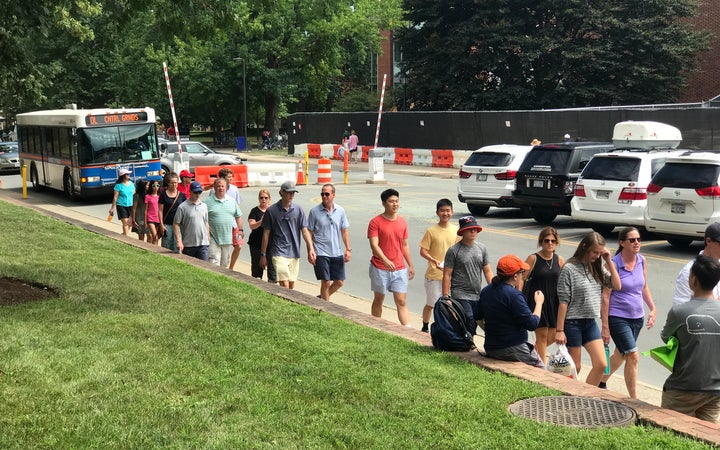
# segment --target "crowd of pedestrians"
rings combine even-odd
[[[567,262],[556,253],[561,237],[554,227],[543,228],[538,235],[538,250],[523,260],[513,254],[500,257],[493,274],[487,247],[478,238],[482,228],[473,216],[460,217],[457,225],[452,223],[453,203],[445,198],[436,202],[437,223],[427,229],[419,243],[419,255],[428,262],[423,276],[426,295],[421,331],[428,332],[434,305],[439,298],[451,297],[461,304],[467,316],[467,329],[474,335],[478,324],[484,331],[484,350],[487,357],[545,367],[549,345],[565,345],[580,375],[583,347],[592,361],[584,382],[604,389],[609,378],[624,364],[624,378],[629,397],[637,398],[639,349],[637,342],[642,328],[652,329],[658,317],[648,283],[648,261],[641,253],[641,232],[634,227],[623,228],[618,234],[618,250],[612,255],[603,236],[593,231],[584,236]],[[202,202],[203,186],[181,171],[182,188],[175,173],[166,174],[163,188],[156,182],[130,182],[128,171],[120,171],[110,212],[120,218],[125,236],[132,229],[153,244],[161,237],[163,247],[225,267],[232,267],[245,241],[239,191],[232,183],[232,171],[220,172],[214,183],[212,193]],[[271,193],[266,189],[259,190],[258,201],[248,216],[252,276],[293,289],[298,278],[302,242],[321,288],[318,297],[327,300],[345,284],[346,266],[353,257],[346,209],[336,203],[336,187],[328,183],[321,187],[319,204],[311,209],[308,216],[294,198],[298,191],[292,181],[281,184],[278,201],[271,204]],[[720,337],[720,222],[707,226],[703,251],[680,271],[677,278],[673,304],[661,333],[661,340],[677,342],[677,354],[672,371],[663,388],[662,406],[710,421],[720,421],[720,358],[715,357]],[[386,294],[391,291],[401,325],[411,326],[407,302],[408,285],[415,275],[407,222],[399,213],[400,193],[388,188],[379,195],[383,211],[368,222],[367,235],[372,256],[369,262],[369,281],[373,296],[370,314],[381,318]],[[607,361],[604,346],[614,343],[613,355]],[[528,331],[535,331],[535,344],[528,342]]]

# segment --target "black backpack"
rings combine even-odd
[[[430,332],[433,346],[438,350],[451,351],[468,351],[475,347],[472,335],[469,331],[467,325],[467,317],[462,304],[454,299],[447,297],[441,297],[436,303],[434,309],[434,322],[431,326]]]

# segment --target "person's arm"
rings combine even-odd
[[[241,239],[244,239],[244,233],[242,216],[237,216],[236,218],[235,216],[236,223],[239,233]]]
[[[442,290],[442,297],[449,297],[450,295],[451,282],[452,278],[453,268],[446,265],[443,269]]]
[[[610,288],[604,287],[602,289],[601,317],[601,336],[605,344],[609,344],[610,340],[609,321],[609,306],[610,298],[612,291]]]
[[[255,219],[251,217],[252,215],[252,210],[251,212],[251,216],[249,216],[248,221],[249,226],[251,230],[254,230],[262,226],[262,218],[258,220]]]
[[[643,257],[643,272],[645,283],[643,287],[642,294],[643,299],[649,309],[647,321],[647,328],[649,329],[653,327],[655,323],[656,319],[656,309],[654,303],[647,280],[647,259]]]
[[[560,303],[558,307],[557,325],[556,334],[556,343],[560,345],[566,345],[567,341],[564,331],[564,324],[567,312],[568,304],[566,303]]]
[[[692,298],[693,293],[689,286],[689,267],[686,265],[679,273],[676,279],[675,285],[675,289],[673,297],[673,305],[676,305],[684,303],[688,301]]]
[[[109,216],[110,214],[112,216],[114,213],[119,195],[119,191],[115,190],[113,196],[113,198],[109,212]]]
[[[149,227],[148,216],[148,211],[149,209],[147,201],[145,202],[144,221],[146,227]]]
[[[379,246],[379,237],[375,236],[368,237],[371,250],[373,256],[381,260],[385,266],[386,270],[391,271],[395,271],[396,269],[394,263],[385,256],[382,250]]]
[[[612,261],[612,257],[610,252],[606,247],[602,256],[605,262],[605,266],[610,273],[610,282],[613,290],[618,291],[622,289],[620,278],[614,263]]]
[[[161,201],[162,197],[159,200],[158,210],[160,227],[161,232],[163,235],[165,231],[164,216],[164,203]],[[146,221],[146,225],[147,227],[147,223]]]
[[[177,222],[174,222],[172,226],[174,236],[176,241],[176,245],[179,252],[179,253],[183,253],[184,245],[182,241],[182,237],[181,233],[180,228]]]
[[[572,298],[572,273],[569,268],[563,268],[559,275],[557,287],[557,291],[559,302],[557,315],[556,334],[556,344],[565,345],[567,341],[564,331],[565,319],[567,314],[569,302]]]
[[[352,250],[350,242],[350,238],[349,229],[347,228],[342,228],[341,232],[341,236],[344,244],[345,246],[345,252],[344,261],[348,263],[351,259],[352,255]]]
[[[533,271],[535,263],[537,258],[535,253],[533,253],[526,258],[525,263],[529,265],[530,269],[526,272],[525,273],[523,277],[523,281],[527,280],[527,279]],[[517,288],[522,291],[522,285]]]
[[[408,266],[408,273],[409,281],[413,279],[415,274],[414,267],[411,257],[411,253],[409,243],[407,238],[403,239],[402,246],[402,253]]]
[[[527,302],[523,295],[519,292],[515,292],[515,297],[510,301],[511,314],[517,325],[526,330],[533,331],[538,327],[542,310],[542,306],[544,302],[544,295],[539,289],[534,293],[535,307],[532,312],[529,308]]]
[[[433,257],[428,250],[422,247],[420,247],[420,252],[419,252],[421,257],[427,260],[438,269],[441,269],[441,263],[443,262]]]
[[[484,276],[488,285],[492,283],[492,280],[494,276],[492,269],[490,265],[491,264],[486,264],[483,266],[483,270]]]
[[[134,200],[133,203],[131,214],[131,220],[134,227],[138,227],[138,224],[136,220],[137,205],[137,201]]]
[[[316,255],[313,243],[311,234],[307,227],[302,227],[302,234],[306,244],[308,255],[308,260],[310,264],[314,266],[316,262]]]
[[[263,231],[262,241],[261,244],[261,248],[260,267],[264,269],[267,267],[267,258],[266,254],[269,241],[270,230],[266,228]]]

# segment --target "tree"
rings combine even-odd
[[[689,73],[695,68],[695,54],[707,47],[707,34],[692,30],[682,19],[696,14],[696,0],[629,0],[609,2],[598,0],[541,0],[534,2],[519,0],[450,0],[446,2],[427,0],[409,1],[405,3],[409,26],[399,31],[398,42],[403,48],[403,72],[407,79],[406,100],[417,109],[436,110],[531,109],[664,102],[676,101]]]

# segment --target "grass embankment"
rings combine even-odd
[[[249,285],[94,234],[0,201],[0,220],[3,230],[0,248],[0,274],[46,284],[60,289],[60,298],[0,309],[0,398],[0,448],[305,448],[350,448],[525,449],[549,447],[570,448],[705,448],[700,444],[665,431],[639,426],[621,429],[577,430],[542,424],[512,416],[506,406],[519,399],[554,393],[543,387],[479,369],[449,355],[279,299]]]

